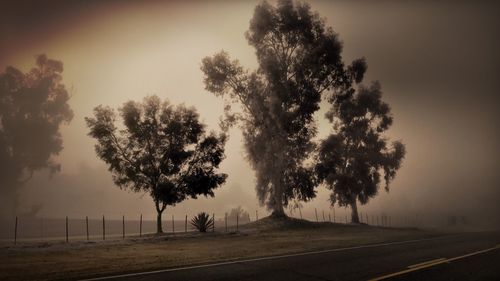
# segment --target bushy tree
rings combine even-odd
[[[380,84],[376,81],[369,87],[353,84],[361,82],[366,66],[360,61],[357,74],[350,76],[349,82],[350,86],[345,88],[330,99],[333,108],[325,115],[333,125],[334,132],[320,143],[319,150],[316,161],[316,170],[320,181],[325,183],[328,189],[332,191],[330,198],[332,205],[336,203],[340,206],[350,206],[352,210],[352,222],[359,223],[357,204],[358,199],[361,204],[366,204],[368,200],[376,195],[380,187],[382,174],[385,182],[385,188],[388,192],[390,181],[394,179],[404,157],[405,153],[405,146],[399,141],[395,141],[390,144],[384,134],[392,124],[393,119],[390,113],[390,108],[388,104],[383,102]]]
[[[49,59],[44,55],[38,55],[36,59],[36,66],[26,73],[10,66],[6,68],[4,72],[0,74],[0,183],[2,203],[5,213],[11,215],[16,212],[18,200],[18,191],[32,176],[34,172],[43,169],[49,169],[51,174],[60,170],[60,165],[54,160],[54,156],[58,155],[64,147],[60,131],[61,124],[70,122],[73,117],[73,113],[68,103],[70,97],[62,80],[63,64],[59,61]]]
[[[317,13],[312,12],[308,4],[289,1],[278,1],[277,7],[264,2],[256,6],[246,37],[250,45],[254,46],[259,65],[258,69],[252,72],[243,69],[236,60],[231,60],[228,55],[223,51],[211,57],[203,58],[202,65],[206,89],[218,96],[222,96],[227,103],[225,125],[231,125],[239,121],[242,127],[247,157],[256,173],[257,181],[256,188],[259,200],[272,210],[274,215],[284,216],[284,208],[291,199],[308,200],[314,197],[316,183],[314,169],[305,164],[315,146],[311,139],[315,136],[317,131],[313,116],[318,109],[323,92],[340,87],[344,84],[346,74],[341,58],[342,46],[336,33],[324,23]],[[234,111],[230,105],[239,105],[240,111]]]
[[[229,222],[236,223],[237,220],[241,221],[240,222],[249,220],[249,213],[240,206],[231,209],[227,216],[227,219]]]
[[[94,118],[85,118],[90,131],[89,135],[97,140],[96,149],[97,155],[109,165],[109,169],[112,173],[114,182],[121,188],[127,188],[137,192],[148,192],[153,199],[157,213],[157,232],[162,233],[161,216],[167,205],[174,205],[190,197],[195,199],[199,195],[214,196],[213,190],[225,182],[227,175],[222,173],[217,173],[217,169],[224,157],[225,134],[206,133],[203,124],[199,122],[199,116],[195,109],[180,105],[175,107],[167,101],[161,102],[157,96],[145,97],[142,103],[131,101],[125,103],[119,110],[123,125],[123,129],[117,129],[117,116],[114,110],[108,107],[99,106],[94,109]]]

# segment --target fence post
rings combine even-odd
[[[236,219],[236,231],[238,231],[239,225],[239,214],[237,214]]]
[[[335,208],[333,208],[333,221],[335,224],[336,221]]]
[[[142,214],[140,214],[140,237],[142,237]]]
[[[14,240],[14,244],[17,244],[17,236],[18,222],[18,218],[16,215],[15,223]]]
[[[213,213],[212,219],[213,223],[212,228],[212,232],[215,232],[215,214]]]
[[[329,222],[331,222],[331,214],[329,213],[328,212]]]
[[[225,213],[225,232],[227,232],[227,213]]]
[[[376,219],[376,225],[379,226],[379,217],[377,214]]]
[[[185,233],[187,233],[187,213],[185,216]]]
[[[303,219],[301,209],[301,208],[299,205],[299,210],[300,218]]]
[[[44,217],[40,218],[40,229],[41,227],[40,232],[42,241],[44,240],[43,225],[43,218]]]
[[[315,207],[315,213],[316,221],[319,222],[317,213],[317,209]]]
[[[86,216],[86,236],[88,242],[89,240],[89,235],[88,220],[88,216]]]
[[[256,222],[258,219],[258,210],[256,210]]]
[[[122,217],[122,239],[126,238],[125,237],[125,223],[124,214]]]
[[[103,236],[103,240],[105,240],[105,218],[103,214],[102,224],[103,228],[102,227],[103,233],[102,231]]]
[[[322,212],[323,220],[323,222],[327,221],[325,219],[324,209]]]
[[[66,215],[66,243],[68,243],[68,218]]]
[[[345,223],[347,224],[348,223],[347,218],[347,214],[345,214]]]
[[[172,214],[172,233],[175,234],[174,218],[174,214]]]

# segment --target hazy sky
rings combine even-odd
[[[75,115],[73,121],[62,129],[64,148],[58,159],[62,165],[62,171],[49,180],[46,174],[39,172],[24,190],[25,208],[35,203],[44,204],[42,216],[97,216],[103,213],[112,216],[146,214],[151,217],[156,214],[150,196],[122,191],[115,187],[104,163],[94,155],[94,140],[88,137],[83,117],[90,116],[94,107],[100,104],[118,107],[129,99],[139,100],[152,93],[173,102],[195,106],[206,123],[214,129],[222,110],[222,102],[204,90],[200,68],[201,59],[223,49],[251,70],[257,66],[254,51],[247,43],[244,36],[257,1],[178,1],[51,1],[13,1],[0,4],[0,69],[10,64],[25,71],[34,65],[34,56],[43,53],[64,63],[63,81],[71,91],[70,103]],[[380,195],[366,206],[359,207],[361,211],[398,213],[402,212],[421,213],[434,212],[442,215],[474,213],[480,215],[500,214],[499,166],[500,122],[499,103],[500,75],[500,8],[492,1],[310,1],[311,5],[339,35],[344,44],[343,57],[347,62],[364,55],[369,63],[365,81],[380,80],[386,101],[391,105],[395,121],[388,137],[402,140],[407,146],[407,156],[389,194],[381,189]],[[222,170],[229,174],[227,184],[217,191],[214,199],[189,200],[167,210],[167,214],[192,214],[202,210],[220,213],[239,205],[253,213],[258,206],[253,184],[254,174],[244,157],[239,129],[233,129],[226,150],[227,159],[223,162]],[[328,192],[320,186],[317,198],[304,206],[306,213],[312,214],[315,208],[328,210]],[[319,112],[318,119],[321,137],[329,132],[330,126]]]

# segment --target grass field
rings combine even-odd
[[[336,248],[392,241],[397,241],[436,236],[440,233],[408,228],[385,228],[362,225],[352,225],[328,223],[315,223],[293,219],[281,220],[266,218],[241,228],[239,232],[192,233],[171,235],[152,235],[140,238],[132,237],[120,240],[97,242],[71,242],[67,244],[62,242],[26,243],[15,245],[6,243],[0,246],[0,280],[35,280],[74,279],[114,274],[143,271],[230,260]]]

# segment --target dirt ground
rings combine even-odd
[[[57,242],[9,244],[0,244],[0,280],[39,280],[76,279],[168,268],[190,265],[283,254],[325,249],[329,249],[393,241],[400,241],[441,235],[435,232],[406,228],[386,228],[361,225],[352,225],[328,223],[314,223],[296,220],[281,222],[264,219],[247,226],[236,232],[193,233],[169,235],[152,235],[145,237],[131,237],[121,240],[94,242],[73,242],[67,243]]]

